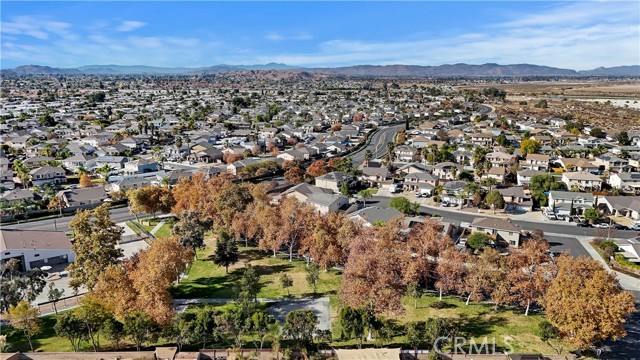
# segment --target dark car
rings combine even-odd
[[[592,227],[592,225],[587,222],[578,222],[577,225],[579,227]]]
[[[614,229],[619,230],[629,230],[631,229],[627,226],[626,226],[619,224],[614,224],[613,227]]]

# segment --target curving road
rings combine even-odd
[[[395,135],[399,130],[404,128],[405,124],[400,124],[387,127],[380,127],[377,132],[372,135],[370,141],[369,145],[350,155],[353,163],[356,166],[360,165],[364,160],[364,156],[367,150],[371,151],[374,159],[383,157],[386,153],[386,143],[393,141]]]

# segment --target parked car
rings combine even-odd
[[[614,229],[619,230],[629,230],[631,229],[627,226],[620,224],[614,224],[613,227]]]
[[[605,229],[610,227],[609,224],[605,223],[598,223],[593,225],[596,228],[605,228]]]
[[[579,227],[593,227],[587,222],[578,222],[576,225]]]
[[[442,202],[440,206],[441,207],[449,207],[449,203],[447,202]]]

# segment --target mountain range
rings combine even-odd
[[[294,71],[299,71],[359,77],[450,77],[454,76],[469,77],[510,77],[533,76],[629,76],[640,77],[640,65],[609,67],[601,67],[591,70],[576,71],[576,70],[528,64],[520,64],[502,65],[491,63],[476,65],[460,63],[435,66],[405,65],[360,65],[341,67],[308,68],[298,67],[277,63],[269,63],[262,65],[231,65],[223,64],[206,67],[191,68],[183,67],[160,67],[137,65],[130,66],[114,65],[91,65],[74,68],[60,68],[37,65],[25,65],[3,71],[19,74],[91,74],[114,75],[137,74],[162,75],[177,74],[185,75],[204,74],[215,74],[249,70]]]

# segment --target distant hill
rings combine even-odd
[[[520,64],[502,65],[491,63],[476,65],[462,63],[433,66],[405,65],[359,65],[344,67],[304,68],[277,63],[270,63],[262,65],[232,65],[222,64],[205,67],[192,68],[180,67],[158,67],[139,65],[128,66],[114,65],[91,65],[74,68],[58,68],[36,65],[23,65],[7,71],[19,74],[97,74],[112,75],[135,74],[214,74],[244,71],[304,71],[310,73],[317,73],[361,77],[450,77],[454,76],[469,77],[501,77],[542,76],[640,76],[640,65],[622,66],[606,68],[602,67],[592,70],[583,71],[528,64]]]
[[[583,71],[579,71],[579,75],[596,76],[629,76],[631,75],[636,76],[640,76],[640,65],[633,65],[631,66],[622,66],[606,68],[605,67],[601,67],[591,70]]]
[[[392,77],[437,77],[460,76],[557,76],[575,76],[579,74],[574,70],[556,68],[545,66],[524,64],[510,65],[502,65],[489,63],[480,65],[472,65],[461,63],[457,64],[434,66],[398,65],[373,66],[367,65],[333,68],[312,69],[318,71],[351,76],[369,76]]]

